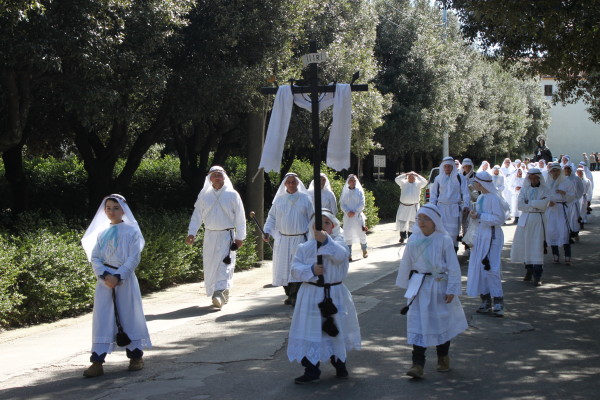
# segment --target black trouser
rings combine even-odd
[[[291,299],[289,300],[295,300],[297,296],[297,294],[302,283],[303,282],[289,282],[287,286],[284,286],[284,290],[286,295]]]
[[[525,266],[526,270],[532,273],[534,280],[540,282],[543,271],[543,265],[527,264]]]
[[[571,257],[571,246],[570,244],[566,244],[562,247],[564,248],[565,257]],[[551,246],[553,256],[554,255],[559,256],[559,246]]]
[[[413,364],[424,366],[426,357],[425,356],[426,348],[421,346],[413,345],[412,360]],[[447,341],[446,343],[436,346],[436,350],[438,358],[443,357],[448,355],[450,346],[450,341]]]
[[[142,350],[137,348],[132,351],[126,348],[126,352],[127,358],[132,359],[142,358],[143,354]],[[104,363],[107,353],[103,353],[99,355],[95,352],[93,352],[90,358],[90,362],[97,362]]]

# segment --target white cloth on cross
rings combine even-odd
[[[351,88],[349,84],[336,84],[335,94],[326,92],[319,102],[319,113],[333,105],[333,120],[329,137],[326,164],[337,171],[350,168],[351,110]],[[290,85],[279,86],[275,99],[268,128],[259,168],[263,168],[267,172],[272,171],[279,172],[283,151],[291,117],[292,108],[294,103],[303,108],[311,111],[311,101],[302,94],[292,94],[292,89]]]

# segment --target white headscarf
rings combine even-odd
[[[105,204],[108,199],[116,200],[124,212],[122,224],[133,226],[140,234],[140,252],[144,249],[145,242],[138,223],[126,202],[125,198],[121,195],[117,194],[111,194],[103,199],[93,219],[81,240],[81,243],[87,255],[88,261],[91,261],[92,252],[97,242],[99,234],[111,226],[111,222],[105,212]]]
[[[421,206],[417,214],[417,218],[421,213],[427,216],[435,223],[435,231],[443,234],[448,235],[448,233],[445,228],[441,216],[441,212],[437,206],[431,203],[427,203]],[[410,242],[426,237],[422,232],[417,223],[415,223],[413,227],[413,233],[408,240]]]
[[[489,162],[484,160],[477,171],[478,172],[487,171],[491,169],[491,166]],[[484,166],[487,166],[486,170],[485,168],[484,170]]]
[[[540,183],[540,188],[543,187],[547,187],[547,185],[543,175],[543,173],[540,169],[536,168],[532,168],[527,171],[527,176],[532,175],[539,175]],[[527,177],[526,178],[523,184],[523,188],[530,187],[531,183]]]
[[[458,171],[452,157],[445,157],[442,161],[439,167],[439,173],[440,181],[438,181],[440,185],[446,185],[450,182],[454,180],[455,182]],[[444,169],[444,165],[451,165],[453,169],[452,170],[449,175],[446,175]]]
[[[226,188],[233,189],[233,185],[231,181],[223,168],[219,166],[215,165],[210,168],[208,174],[206,175],[204,184],[202,189],[199,194],[201,194],[207,191],[212,185],[210,178],[211,177],[213,173],[218,172],[222,173],[224,177],[224,183],[223,188]]]
[[[511,158],[505,158],[501,166],[501,171],[504,173],[505,177],[506,177],[510,176],[515,170],[516,169],[510,159]],[[504,164],[506,163],[507,160],[509,162],[509,166],[507,168]]]
[[[327,190],[332,192],[332,188],[329,180],[326,174],[324,173],[320,173],[320,177],[325,178],[325,184],[323,188],[322,189],[323,191]],[[313,197],[315,196],[313,195],[314,189],[314,179],[313,179],[310,184],[308,189],[308,193]]]
[[[299,193],[303,193],[308,195],[308,192],[305,186],[299,178],[297,174],[289,172],[283,178],[276,194],[273,199],[272,203],[276,203],[274,202],[280,197],[286,194],[286,190],[285,183],[288,177],[293,176],[296,180],[298,184],[297,188]]]
[[[550,163],[549,166],[550,168],[548,174],[548,186],[551,187],[555,187],[559,185],[566,177],[560,163]],[[553,170],[560,170],[560,175],[555,179],[554,180],[551,173],[549,173]]]
[[[464,174],[465,171],[464,168],[465,165],[470,165],[471,167],[471,169],[468,175],[470,176],[474,174],[475,173],[474,168],[474,164],[470,158],[464,158],[461,165],[459,171],[460,174]],[[442,172],[441,170],[440,173]]]
[[[493,181],[492,175],[486,171],[479,171],[475,177],[475,181],[482,185],[489,193],[497,197],[503,209],[505,214],[509,212],[510,206],[503,197],[501,193],[497,189]]]
[[[340,197],[340,201],[348,194],[350,190],[349,185],[349,181],[352,176],[356,180],[355,189],[363,193],[364,195],[364,190],[357,176],[353,174],[350,174],[346,180],[346,182],[344,186]]]
[[[504,176],[504,172],[503,174],[501,167],[498,165],[494,165],[492,168],[493,172],[494,170],[498,170],[499,171],[499,175]]]
[[[332,221],[334,227],[330,236],[334,239],[343,233],[340,222],[335,215],[333,215],[332,211],[326,208],[322,208],[321,215],[326,217]],[[307,235],[309,240],[314,238],[314,234],[313,229],[315,225],[315,216],[314,213],[310,220],[308,227],[308,233]]]

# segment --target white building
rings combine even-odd
[[[582,101],[572,104],[563,105],[559,103],[555,105],[552,104],[552,94],[556,92],[557,88],[556,80],[550,77],[541,77],[542,90],[551,106],[550,112],[551,118],[551,122],[546,134],[547,138],[547,145],[551,150],[553,157],[557,157],[562,154],[570,155],[573,162],[578,162],[582,160],[582,153],[600,152],[600,124],[597,124],[590,120],[590,115],[586,110],[586,106]]]

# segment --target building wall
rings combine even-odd
[[[589,113],[585,110],[586,106],[582,101],[572,104],[568,104],[564,106],[560,103],[555,105],[551,103],[551,96],[545,96],[551,105],[550,116],[551,114],[551,122],[546,134],[547,138],[547,146],[551,149],[553,157],[557,157],[561,154],[567,154],[571,156],[572,161],[577,162],[581,161],[583,152],[588,154],[595,152],[600,153],[600,124],[593,123],[589,118]],[[556,90],[556,80],[548,78],[541,78],[542,91],[545,85],[551,85],[554,93]]]

